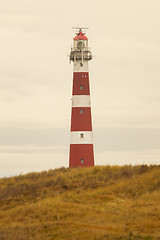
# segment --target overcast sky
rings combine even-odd
[[[0,0],[0,176],[9,176],[32,171],[39,171],[63,166],[68,167],[69,157],[69,142],[72,84],[73,65],[69,63],[68,56],[75,32],[71,27],[89,27],[87,34],[92,52],[95,57],[89,64],[95,153],[95,159],[96,165],[116,164],[160,164],[160,33],[159,29],[160,17],[160,0],[101,0],[97,1],[89,0],[74,1],[34,0]]]

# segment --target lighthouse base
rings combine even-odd
[[[69,167],[87,167],[94,166],[94,157],[93,148],[93,144],[70,144],[70,152]]]

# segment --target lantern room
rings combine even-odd
[[[90,50],[89,51],[88,43],[88,39],[85,35],[85,32],[84,34],[80,28],[79,31],[76,35],[73,40],[73,47],[71,48],[70,59],[71,61],[82,60],[82,61],[84,60],[88,60],[88,61],[92,59],[92,54]]]
[[[79,33],[76,33],[78,34],[74,37],[73,41],[74,39],[74,49],[81,51],[87,50],[88,46],[88,39],[85,35],[85,33],[83,33],[81,29],[79,29]]]

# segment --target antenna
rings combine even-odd
[[[80,33],[81,30],[82,32],[82,29],[88,29],[90,28],[80,27],[72,27],[72,29],[78,29]]]
[[[89,28],[77,27],[72,27],[72,29],[89,29]]]

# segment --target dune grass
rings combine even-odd
[[[160,166],[150,166],[143,165],[139,166],[112,166],[108,166],[88,168],[79,168],[73,169],[63,168],[36,173],[32,173],[15,177],[0,179],[0,240],[55,240],[108,240],[116,239],[127,240],[145,240],[160,239]]]

